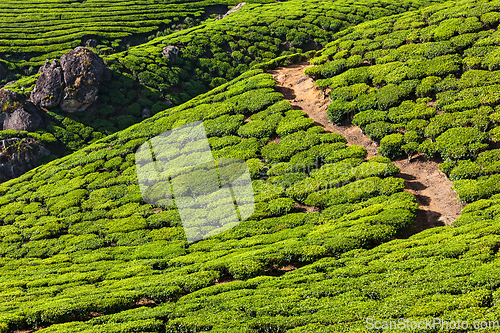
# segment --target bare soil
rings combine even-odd
[[[394,162],[401,170],[397,177],[404,179],[407,191],[415,195],[417,203],[421,206],[417,214],[417,220],[414,226],[400,235],[400,237],[406,237],[431,227],[451,225],[459,215],[463,206],[459,201],[456,194],[452,189],[452,183],[443,173],[438,170],[439,161],[429,160],[421,155],[412,158],[411,163],[405,158]],[[277,90],[283,94],[286,100],[290,101],[294,109],[300,109],[307,113],[309,117],[315,120],[316,124],[324,127],[326,131],[342,134],[347,140],[349,145],[360,145],[367,149],[368,154],[367,158],[379,155],[377,151],[378,145],[367,136],[363,134],[360,128],[354,125],[338,126],[327,119],[327,107],[330,102],[326,94],[316,87],[313,80],[303,74],[304,70],[309,67],[309,63],[300,63],[270,71],[277,82]]]

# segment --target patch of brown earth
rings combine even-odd
[[[319,212],[319,209],[317,207],[309,206],[304,205],[296,202],[295,204],[295,208],[300,211],[303,212]]]
[[[238,281],[242,281],[244,280],[237,279],[234,279],[230,280],[226,280],[218,282],[217,282],[213,285],[217,285],[226,284],[232,282]]]
[[[142,306],[155,306],[156,304],[156,302],[151,299],[145,298],[140,298],[135,304],[135,305]]]
[[[452,183],[438,168],[439,162],[428,160],[423,156],[416,156],[410,162],[406,159],[393,162],[401,169],[399,177],[405,180],[407,191],[415,195],[420,208],[417,214],[417,223],[412,229],[407,231],[402,237],[406,237],[410,235],[432,227],[450,225],[458,217],[463,206],[459,202],[456,194],[452,189]],[[326,131],[338,133],[344,136],[347,140],[349,145],[359,145],[367,149],[368,157],[379,156],[377,150],[379,146],[367,136],[363,134],[360,128],[352,125],[346,126],[338,126],[327,119],[327,107],[329,103],[328,97],[314,85],[314,81],[303,74],[304,70],[309,67],[309,63],[300,63],[270,71],[277,82],[277,90],[283,94],[286,100],[289,100],[294,108],[302,110],[319,125],[323,126]]]

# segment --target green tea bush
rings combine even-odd
[[[305,201],[305,205],[316,206],[323,208],[333,205],[345,203],[354,203],[365,200],[377,195],[389,195],[401,191],[404,187],[404,182],[402,179],[392,178],[381,179],[376,177],[371,177],[369,178],[357,181],[336,189],[330,189],[324,190],[310,194]]]
[[[356,114],[353,118],[352,123],[357,126],[361,127],[363,130],[368,124],[372,123],[379,122],[384,122],[388,120],[387,112],[385,111],[371,110],[367,110]]]
[[[208,137],[219,136],[217,137],[237,134],[238,130],[243,123],[244,115],[239,114],[237,115],[224,115],[219,117],[215,119],[209,119],[204,122],[205,129]]]
[[[278,114],[274,114],[263,120],[254,120],[249,122],[242,126],[238,130],[238,135],[248,138],[250,137],[261,138],[269,137],[275,134],[276,130],[278,124],[282,118],[282,116]]]
[[[394,159],[402,154],[402,147],[404,144],[404,135],[398,133],[388,135],[381,139],[380,144],[379,152],[382,156]]]
[[[453,181],[461,179],[474,179],[479,177],[483,175],[483,171],[481,167],[477,164],[469,160],[460,160],[457,166],[453,168],[449,174],[449,178]]]
[[[487,140],[487,135],[475,128],[451,128],[441,135],[436,140],[436,149],[444,159],[454,159],[452,160],[462,159],[475,158],[480,152],[488,147],[488,144],[484,142]]]
[[[269,204],[268,208],[272,215],[279,216],[288,214],[294,207],[295,205],[295,201],[289,198],[280,198],[269,201]]]
[[[381,121],[376,121],[376,122],[368,124],[365,128],[364,130],[366,134],[367,135],[373,140],[380,140],[384,137],[390,134],[395,132],[395,130],[393,124],[387,122]]]
[[[297,117],[293,119],[289,119],[288,117],[284,117],[280,122],[276,130],[276,134],[282,137],[298,131],[305,130],[314,125],[314,120],[310,118],[301,117]]]
[[[387,115],[390,120],[395,123],[405,123],[415,119],[427,119],[431,118],[436,115],[436,110],[431,107],[426,107],[426,105],[422,103],[414,103],[410,101],[404,101],[399,107],[391,108]]]

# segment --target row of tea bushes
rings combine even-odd
[[[157,114],[141,123],[106,137],[72,154],[31,171],[0,186],[0,294],[1,328],[5,331],[43,328],[48,332],[104,331],[111,332],[132,330],[162,332],[167,324],[185,330],[171,321],[177,319],[175,305],[183,297],[211,286],[218,288],[233,280],[270,279],[275,275],[282,275],[287,266],[300,267],[327,257],[339,257],[350,250],[371,248],[387,241],[414,222],[417,206],[414,196],[403,191],[399,179],[390,177],[398,171],[387,159],[376,158],[365,162],[366,149],[356,146],[347,147],[343,136],[324,132],[323,128],[315,126],[288,126],[286,131],[277,133],[280,127],[308,119],[302,111],[292,110],[290,103],[274,90],[275,83],[271,75],[255,69],[182,105]],[[154,206],[143,201],[136,174],[135,150],[147,140],[168,130],[200,120],[204,120],[214,156],[246,159],[252,174],[255,197],[255,211],[248,219],[231,229],[195,243],[187,243],[180,215],[174,205]],[[294,178],[298,181],[313,179],[331,185],[330,202],[303,209],[294,198],[286,180]],[[276,127],[263,135],[248,137],[245,130],[253,122],[267,122],[276,118],[281,119]],[[318,157],[317,164],[299,170],[299,161]],[[312,196],[325,187],[319,186],[310,192]],[[265,323],[258,323],[257,329],[267,329]],[[369,191],[370,186],[378,187],[377,191]],[[331,179],[345,180],[334,184]],[[323,214],[319,208],[329,207]]]
[[[481,177],[477,180],[459,181],[455,186],[461,200],[469,202],[498,193],[494,180],[488,180],[493,171],[484,174],[469,166],[481,153],[486,151],[499,140],[499,121],[497,113],[500,102],[497,91],[499,79],[496,56],[498,49],[496,42],[499,3],[495,1],[457,2],[429,6],[420,10],[366,22],[354,28],[337,33],[336,40],[330,43],[311,60],[312,65],[305,73],[316,79],[316,84],[323,89],[331,89],[328,116],[331,121],[340,122],[346,119],[358,126],[372,139],[380,142],[379,153],[394,160],[407,155],[409,159],[418,154],[424,154],[429,158],[438,157],[445,161],[443,167],[452,180]],[[456,166],[460,166],[456,172],[451,170]]]

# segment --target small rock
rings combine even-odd
[[[89,47],[93,47],[93,48],[97,47],[98,43],[98,41],[94,39],[90,39],[86,40],[85,44]]]
[[[6,89],[0,89],[0,110],[4,112],[14,111],[13,110],[8,108],[12,108],[15,103],[19,104],[23,102],[23,97],[19,94],[13,91]]]
[[[42,114],[31,102],[26,102],[23,96],[11,91],[4,89],[0,89],[0,130],[32,131],[40,128],[44,126]]]
[[[150,115],[152,115],[150,110],[146,108],[142,110],[141,113],[141,117],[144,118],[148,118],[152,116]]]
[[[299,84],[309,79],[308,78],[307,76],[303,76],[297,80],[296,84]]]
[[[167,99],[164,101],[164,105],[165,104],[167,108],[170,108],[174,106],[174,104],[171,100]]]

